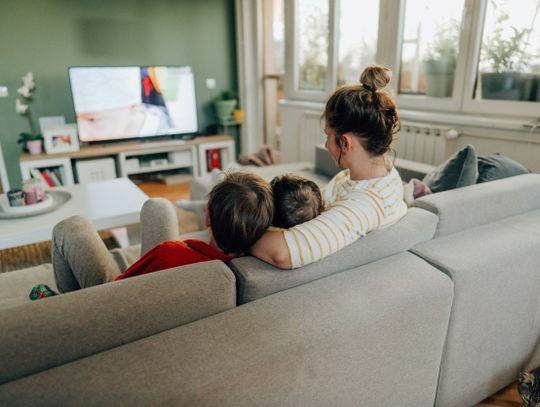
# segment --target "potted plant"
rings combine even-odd
[[[233,112],[238,102],[236,96],[230,91],[226,90],[221,92],[219,96],[214,100],[214,105],[216,112],[217,117],[220,122],[226,122],[230,120],[233,114]]]
[[[30,132],[23,132],[19,134],[18,143],[22,143],[25,151],[27,151],[31,154],[40,154],[42,151],[42,143],[43,139],[41,134],[39,132],[30,107],[35,91],[35,83],[33,78],[33,74],[29,71],[22,79],[23,85],[17,89],[19,96],[16,102],[16,112],[23,116],[27,117],[29,124]]]
[[[481,71],[481,87],[483,99],[514,100],[527,100],[531,98],[533,83],[533,75],[525,72],[530,61],[531,55],[528,51],[529,39],[536,16],[534,16],[531,27],[520,29],[510,25],[505,32],[504,24],[509,18],[508,14],[503,12],[496,19],[495,28],[491,36],[482,43],[482,61],[489,66],[489,71]]]
[[[450,97],[452,94],[457,56],[457,52],[459,41],[459,25],[457,20],[451,20],[449,24],[436,33],[433,40],[429,45],[423,61],[423,66],[426,83],[426,95],[433,97]]]

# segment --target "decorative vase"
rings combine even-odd
[[[29,154],[34,155],[38,155],[42,153],[42,140],[30,140],[26,142],[26,146],[29,152]]]
[[[224,122],[230,119],[235,108],[237,103],[236,98],[231,100],[219,100],[214,102],[217,117],[220,122]]]

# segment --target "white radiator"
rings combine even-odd
[[[401,122],[401,129],[396,135],[396,139],[394,146],[397,157],[413,161],[434,165],[439,165],[455,152],[459,133],[453,128],[424,123],[410,122]]]
[[[304,110],[306,111],[302,111],[299,126],[298,149],[298,161],[313,162],[315,161],[315,146],[325,142],[326,140],[326,136],[323,130],[323,123],[320,112]]]
[[[443,162],[456,151],[458,134],[454,128],[433,124],[416,122],[402,121],[400,130],[396,135],[396,140],[393,145],[398,158],[436,166]],[[307,110],[303,110],[300,115],[299,126],[299,132],[297,148],[298,154],[298,161],[314,162],[315,154],[314,146],[324,143],[326,139],[323,129],[323,123],[320,112]]]

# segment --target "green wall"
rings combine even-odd
[[[10,181],[12,187],[20,185],[19,156],[22,148],[16,142],[19,133],[28,130],[27,119],[15,113],[15,102],[21,77],[28,71],[33,71],[38,89],[33,105],[36,117],[62,115],[72,124],[75,120],[67,72],[68,66],[149,65],[191,65],[195,76],[198,107],[199,132],[215,121],[210,101],[222,89],[237,89],[234,8],[234,0],[0,0],[0,85],[8,86],[9,98],[0,98],[0,137]],[[205,86],[205,78],[216,78],[217,88],[209,91]]]

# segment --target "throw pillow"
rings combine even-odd
[[[475,184],[478,177],[478,161],[475,149],[472,145],[468,145],[458,151],[431,173],[426,175],[423,181],[431,190],[434,193],[467,186]]]
[[[503,155],[497,153],[495,154],[478,156],[478,170],[479,174],[477,183],[481,183],[509,177],[529,173],[531,171],[529,170],[519,163]]]

